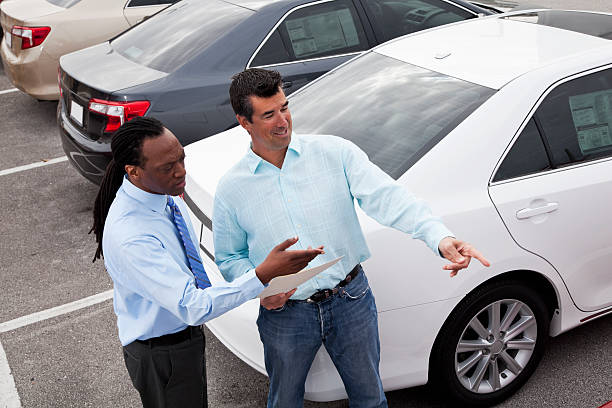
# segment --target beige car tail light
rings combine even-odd
[[[42,44],[52,29],[49,27],[32,27],[12,26],[11,34],[15,37],[21,38],[21,49],[28,49]]]

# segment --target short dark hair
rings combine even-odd
[[[249,99],[252,95],[265,98],[274,96],[282,87],[282,77],[278,71],[255,68],[250,68],[233,76],[229,91],[230,95],[230,100],[235,114],[246,117],[249,122],[252,122],[253,109]]]
[[[126,165],[143,166],[145,159],[142,155],[142,146],[145,139],[161,136],[164,132],[165,128],[160,121],[152,117],[137,117],[125,123],[113,134],[111,141],[111,148],[113,159],[108,164],[95,201],[93,211],[93,223],[90,233],[94,232],[98,244],[93,261],[103,256],[102,241],[104,226],[108,212],[118,190],[122,184]]]

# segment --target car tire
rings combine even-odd
[[[541,358],[549,336],[550,321],[548,308],[540,295],[533,289],[518,281],[500,281],[480,287],[466,297],[455,309],[446,321],[435,342],[431,357],[430,374],[434,387],[445,390],[444,395],[456,405],[475,406],[491,406],[507,398],[519,389],[533,373]]]

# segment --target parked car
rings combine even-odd
[[[512,12],[449,25],[392,40],[335,69],[289,97],[295,132],[303,134],[333,134],[355,142],[386,173],[427,201],[454,233],[478,247],[493,265],[486,269],[476,262],[452,280],[442,268],[445,262],[433,256],[427,247],[401,232],[382,226],[356,208],[372,257],[363,264],[378,304],[381,345],[381,376],[386,391],[435,382],[453,399],[468,406],[492,405],[508,397],[526,381],[539,362],[548,338],[612,312],[612,236],[610,207],[612,192],[612,14],[543,10],[528,12]],[[218,283],[222,278],[215,264],[211,225],[213,199],[218,179],[245,154],[251,138],[239,127],[186,146],[187,185],[185,195],[196,230],[200,232],[202,255],[209,277]],[[254,300],[208,323],[209,329],[237,356],[264,374],[263,350],[255,324],[259,301]],[[307,398],[317,401],[345,398],[343,383],[323,348],[316,358],[306,382]],[[329,254],[317,257],[310,266],[329,261]]]
[[[279,0],[240,0],[233,2],[218,0],[183,0],[113,40],[61,58],[61,85],[63,93],[58,112],[58,123],[64,149],[70,161],[80,173],[95,183],[100,182],[109,159],[111,134],[124,122],[136,116],[151,115],[160,119],[173,131],[184,145],[230,128],[237,123],[229,102],[228,90],[231,76],[249,67],[264,66],[279,70],[285,79],[286,90],[289,94],[324,73],[377,44],[403,34],[491,13],[461,0]]]
[[[14,0],[1,2],[0,11],[0,23],[5,33],[0,52],[6,74],[14,86],[37,99],[44,100],[55,100],[59,99],[58,74],[59,58],[63,55],[108,40],[147,17],[163,9],[178,0]]]
[[[3,30],[1,24],[0,26],[0,36],[1,38],[3,34]],[[0,0],[0,6],[1,4],[3,1],[4,0]]]

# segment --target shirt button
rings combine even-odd
[[[291,199],[287,199],[287,202],[290,203],[291,201]]]
[[[300,228],[303,226],[300,224],[298,224],[297,227]]]

